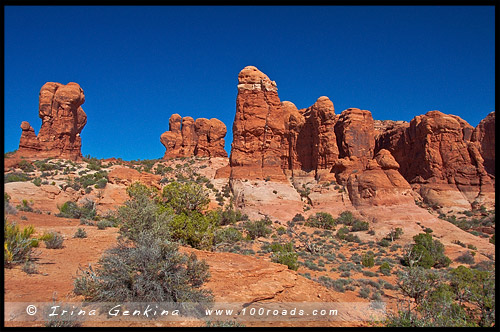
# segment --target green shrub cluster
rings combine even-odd
[[[443,270],[431,270],[418,266],[412,266],[398,273],[398,287],[402,294],[407,297],[407,301],[401,305],[396,313],[390,314],[385,322],[385,326],[394,327],[491,327],[495,325],[495,275],[494,270],[479,270],[460,266],[449,271]]]
[[[15,223],[11,223],[4,217],[4,264],[8,267],[31,259],[32,252],[32,248],[38,246],[38,239],[31,237],[35,230],[33,226],[30,225],[21,230],[19,226]]]
[[[29,175],[21,172],[12,172],[4,175],[4,183],[17,182],[23,182],[28,181],[32,179]]]
[[[60,212],[55,216],[66,218],[79,219],[81,218],[95,220],[97,219],[97,211],[95,207],[95,203],[93,201],[86,199],[79,207],[76,202],[69,201],[65,202],[62,206],[57,206]]]
[[[60,249],[63,247],[64,237],[60,234],[54,231],[50,231],[52,232],[45,233],[41,238],[44,242],[47,249]]]
[[[444,245],[438,240],[433,239],[431,233],[421,233],[413,237],[414,243],[408,247],[403,257],[402,263],[406,266],[409,266],[414,264],[428,269],[432,267],[437,268],[447,267],[452,262],[448,257],[444,255]]]
[[[294,249],[293,242],[288,243],[284,244],[277,243],[273,243],[271,246],[272,253],[271,258],[272,261],[278,263],[288,266],[288,268],[295,271],[298,269],[299,265],[297,260],[298,256]]]
[[[314,227],[318,228],[327,229],[333,230],[335,227],[335,220],[332,216],[332,215],[326,212],[319,212],[314,215],[311,216],[307,219],[306,226]]]
[[[267,216],[259,220],[253,221],[248,221],[244,223],[244,228],[246,231],[249,238],[253,240],[259,237],[265,237],[269,236],[272,232],[272,230],[269,226],[273,223],[272,222]]]

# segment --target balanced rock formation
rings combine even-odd
[[[284,122],[284,110],[278,96],[276,83],[272,81],[263,73],[253,66],[247,66],[238,74],[238,92],[236,104],[236,112],[233,125],[233,139],[230,159],[231,173],[231,178],[236,179],[244,178],[249,179],[270,179],[278,181],[284,181],[285,177],[282,170],[285,127]]]
[[[165,146],[166,150],[163,160],[172,158],[198,156],[203,157],[227,157],[227,153],[224,148],[225,144],[224,138],[227,132],[225,124],[221,121],[214,118],[210,119],[200,118],[195,121],[192,117],[187,117],[181,118],[180,114],[173,114],[169,120],[169,130],[163,133],[160,137],[160,142]]]
[[[86,123],[87,117],[81,106],[85,102],[85,97],[83,91],[80,86],[76,83],[71,82],[66,85],[52,82],[48,82],[42,86],[39,96],[39,116],[42,120],[42,126],[37,136],[32,126],[24,120],[21,125],[22,132],[17,156],[21,157],[36,158],[48,158],[48,157],[65,159],[78,160],[82,159],[81,146],[81,139],[80,134]]]

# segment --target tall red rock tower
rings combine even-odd
[[[247,66],[238,74],[238,92],[236,104],[236,112],[233,127],[233,139],[230,159],[231,173],[231,179],[269,179],[277,181],[287,180],[281,168],[284,161],[283,147],[285,134],[284,111],[280,100],[278,96],[276,83],[272,81],[263,73],[253,66]]]
[[[22,132],[20,140],[19,149],[17,155],[30,158],[57,158],[75,160],[79,160],[82,158],[81,147],[81,139],[80,134],[87,121],[87,116],[81,107],[85,100],[84,92],[78,83],[71,82],[66,85],[52,82],[48,82],[42,86],[39,96],[39,116],[42,120],[42,126],[37,136],[34,130],[28,122],[23,121],[21,125]]]

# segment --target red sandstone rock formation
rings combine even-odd
[[[22,132],[18,151],[16,155],[31,158],[47,158],[49,157],[76,160],[82,159],[81,148],[81,141],[80,134],[87,121],[87,117],[81,106],[85,102],[85,97],[83,91],[80,86],[76,83],[71,82],[66,85],[52,82],[48,82],[41,88],[39,96],[39,116],[42,120],[42,126],[37,136],[34,130],[28,122],[23,121],[21,125]]]
[[[186,117],[182,118],[177,114],[173,114],[169,120],[169,131],[164,132],[160,138],[161,143],[165,146],[166,150],[163,160],[172,158],[196,156],[211,157],[227,157],[227,153],[224,148],[225,144],[224,138],[227,132],[226,127],[222,121],[214,118],[209,120],[204,118],[200,118],[195,121],[192,117]]]
[[[484,167],[486,171],[490,174],[494,176],[495,174],[495,110],[494,112],[489,113],[487,117],[481,121],[475,129],[472,135],[471,141],[478,142],[479,144],[479,151],[484,161]]]
[[[428,203],[440,206],[451,206],[466,209],[493,190],[492,179],[485,170],[480,145],[476,142],[471,141],[473,134],[474,128],[458,116],[444,114],[438,111],[431,111],[423,115],[417,116],[408,124],[398,126],[380,135],[377,140],[377,147],[389,150],[400,165],[400,172],[413,186]],[[480,141],[480,133],[482,129],[478,127],[476,131],[475,140]],[[486,147],[492,143],[485,143]]]
[[[334,105],[328,97],[322,96],[311,106],[307,109],[297,110],[294,104],[290,102],[283,102],[283,107],[285,111],[285,127],[286,145],[284,150],[286,162],[284,166],[285,169],[309,171],[322,169],[329,171],[337,159],[339,154],[337,144],[334,128],[337,118],[334,112]]]
[[[230,159],[231,173],[231,178],[236,179],[240,178],[251,179],[269,179],[282,181],[286,179],[282,170],[282,165],[284,161],[283,151],[285,127],[284,122],[284,111],[278,96],[276,83],[272,81],[263,73],[253,66],[247,66],[238,74],[238,94],[236,104],[236,112],[233,127],[233,139]]]

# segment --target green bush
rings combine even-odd
[[[63,243],[64,239],[62,235],[56,232],[52,231],[44,234],[42,238],[45,244],[47,249],[60,249],[63,247]]]
[[[119,231],[122,236],[127,237],[132,240],[136,240],[139,234],[143,231],[148,231],[154,233],[160,239],[170,239],[170,223],[174,217],[174,213],[172,209],[163,207],[155,203],[151,197],[151,191],[145,186],[138,184],[133,184],[126,190],[131,197],[124,205],[117,210],[117,218],[120,229]]]
[[[96,190],[97,189],[101,189],[105,188],[108,182],[109,181],[105,178],[102,178],[98,180],[97,181],[95,185]]]
[[[208,266],[204,261],[198,261],[194,253],[189,256],[178,252],[178,246],[174,243],[160,239],[150,232],[140,232],[134,244],[120,240],[117,246],[106,251],[99,261],[96,269],[81,270],[74,282],[74,290],[75,294],[84,296],[87,301],[99,302],[187,302],[205,304],[213,303],[213,297],[210,290],[201,287],[210,277]]]
[[[367,222],[356,219],[353,223],[350,230],[351,232],[364,231],[369,229],[369,223]]]
[[[345,225],[350,226],[353,222],[354,220],[354,216],[352,212],[350,211],[343,211],[339,216],[337,219],[337,222]]]
[[[232,227],[228,227],[221,229],[217,230],[216,234],[215,235],[215,244],[227,243],[230,244],[235,243],[243,239],[242,233],[236,229]]]
[[[290,269],[295,271],[298,269],[299,265],[297,260],[298,256],[294,249],[292,241],[283,245],[278,243],[274,243],[271,247],[272,252],[271,259],[274,262],[279,263],[285,265]]]
[[[31,259],[32,252],[32,248],[38,246],[38,240],[30,237],[35,231],[34,227],[30,225],[21,230],[17,224],[8,222],[6,218],[4,218],[4,264],[9,267],[15,264],[21,263]]]
[[[374,254],[372,251],[368,251],[368,252],[362,255],[362,265],[366,267],[373,267],[374,265]]]
[[[433,240],[431,233],[421,233],[413,237],[414,244],[407,248],[406,253],[404,254],[402,263],[407,266],[414,264],[428,269],[432,267],[437,268],[447,267],[452,262],[448,257],[444,255],[444,245],[438,240]]]
[[[231,225],[243,220],[248,220],[248,216],[243,214],[238,210],[234,210],[232,206],[228,206],[224,210],[220,210],[219,213],[220,218],[218,222],[219,226]]]
[[[325,229],[334,229],[335,227],[335,221],[331,214],[324,212],[319,212],[312,216],[311,216],[307,219],[306,226],[315,227]]]
[[[35,169],[36,168],[32,164],[25,160],[22,160],[18,163],[17,167],[24,171],[23,172],[29,173],[34,171]]]
[[[210,250],[214,243],[215,233],[217,229],[218,215],[216,211],[204,215],[198,212],[193,212],[189,214],[182,213],[174,216],[170,223],[170,236],[173,241],[178,241],[183,244],[186,244],[198,249]]]
[[[87,238],[87,234],[85,230],[81,228],[78,228],[73,237],[76,238]]]
[[[4,174],[4,183],[15,182],[23,182],[31,180],[31,177],[28,175],[24,173],[20,172],[14,172],[10,173]]]
[[[346,237],[349,232],[349,228],[346,226],[344,226],[338,230],[336,234],[336,237],[342,240],[346,238]]]
[[[162,200],[161,203],[166,206],[167,205],[171,207],[177,214],[182,213],[191,214],[189,213],[196,212],[201,213],[208,205],[210,201],[208,194],[201,185],[194,182],[187,182],[183,183],[173,182],[164,187],[161,196]]]
[[[40,187],[42,183],[42,181],[39,177],[35,177],[37,178],[33,179],[32,183],[36,186]]]
[[[379,270],[383,275],[387,276],[391,275],[391,267],[389,263],[388,262],[384,262],[380,265]]]
[[[455,259],[457,262],[465,264],[470,264],[468,265],[474,264],[474,257],[471,253],[471,252],[468,251],[466,252]]]
[[[264,218],[259,220],[253,221],[248,221],[244,223],[244,228],[247,232],[249,238],[251,239],[255,239],[259,237],[265,237],[269,236],[272,232],[272,230],[269,226],[273,223],[272,222],[267,216]]]
[[[97,219],[97,212],[95,208],[95,203],[90,200],[86,199],[81,206],[78,206],[77,203],[70,201],[65,202],[62,206],[58,207],[60,212],[55,216],[59,217],[77,219],[83,218],[86,219]]]

